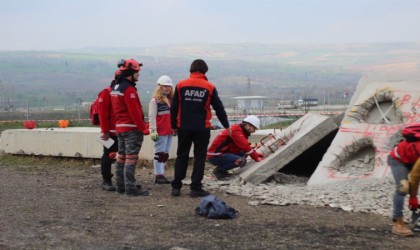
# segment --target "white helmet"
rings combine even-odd
[[[166,75],[162,75],[157,81],[157,84],[165,86],[169,86],[173,87],[173,85],[172,81],[170,77]]]
[[[257,116],[253,115],[250,115],[243,119],[243,122],[245,122],[249,123],[255,127],[255,128],[259,129],[260,127],[260,120]]]

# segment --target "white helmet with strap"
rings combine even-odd
[[[164,86],[169,86],[173,87],[173,85],[172,81],[170,77],[166,75],[162,75],[157,81],[157,84]]]
[[[255,127],[257,129],[261,128],[260,127],[260,120],[257,116],[253,115],[250,115],[243,119],[243,122],[245,122],[249,123]]]

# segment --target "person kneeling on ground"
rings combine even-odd
[[[230,131],[226,129],[216,136],[208,150],[207,155],[207,160],[211,163],[216,166],[212,173],[219,180],[223,180],[231,175],[227,172],[231,169],[245,166],[246,162],[246,157],[249,155],[254,161],[259,162],[264,158],[263,154],[257,152],[249,145],[248,138],[253,133],[260,127],[260,121],[258,117],[253,115],[249,115],[243,120],[241,124],[235,124],[231,126]]]

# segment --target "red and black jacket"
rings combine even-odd
[[[231,126],[231,135],[229,135],[229,130],[225,129],[219,134],[216,137],[212,142],[207,152],[207,159],[217,156],[220,156],[227,153],[238,154],[242,153],[247,154],[251,154],[254,150],[249,144],[248,140],[249,136],[240,124],[235,124]]]
[[[420,141],[410,142],[406,142],[408,141],[404,140],[400,142],[399,142],[390,153],[390,156],[394,159],[402,163],[407,166],[411,167],[417,160],[420,156]]]
[[[190,73],[190,78],[180,81],[175,88],[174,97],[171,106],[171,125],[172,129],[191,129],[195,130],[202,129],[209,129],[211,124],[210,122],[212,115],[210,105],[213,107],[219,120],[224,127],[228,128],[229,124],[223,104],[220,99],[217,91],[214,85],[208,81],[206,75],[198,72]]]
[[[111,88],[109,85],[108,87],[102,90],[98,95],[98,100],[97,105],[98,111],[98,115],[100,123],[101,132],[104,133],[108,133],[112,135],[116,135],[115,125],[115,121],[112,108],[111,98],[110,91],[111,93]]]
[[[127,80],[128,79],[123,79],[121,82],[117,83],[111,92],[111,99],[113,111],[115,116],[116,126],[116,132],[118,133],[122,132],[137,131],[143,132],[146,128],[144,121],[144,117],[140,100],[135,87],[135,83]]]

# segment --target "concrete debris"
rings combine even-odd
[[[327,116],[309,113],[296,121],[290,126],[276,134],[267,136],[261,140],[261,146],[256,150],[265,156],[264,161],[258,162],[250,161],[245,167],[238,169],[236,173],[246,182],[250,182],[256,185],[264,182],[288,164],[332,132],[338,128],[338,127],[334,120]]]
[[[353,108],[348,112],[347,116],[348,120],[353,122],[360,123],[366,122],[369,123],[375,123],[398,124],[403,122],[403,115],[401,111],[395,108],[398,101],[398,97],[394,95],[392,89],[386,87],[381,89],[377,89],[370,97],[366,99],[361,103],[353,106]],[[375,112],[377,108],[379,112]],[[386,110],[385,112],[381,110]]]
[[[340,209],[350,212],[356,212],[371,213],[391,217],[392,211],[392,199],[395,188],[394,182],[391,176],[384,178],[363,179],[357,178],[349,180],[312,186],[306,185],[308,178],[278,173],[264,183],[256,185],[249,183],[241,185],[239,176],[230,180],[230,185],[226,185],[226,181],[222,182],[216,181],[209,178],[205,181],[206,188],[210,190],[221,190],[227,193],[248,197],[252,199],[249,203],[251,205],[260,205],[264,204],[281,206],[294,205],[306,205],[318,207],[328,207]],[[406,206],[404,213],[407,221],[410,220],[411,213]]]

